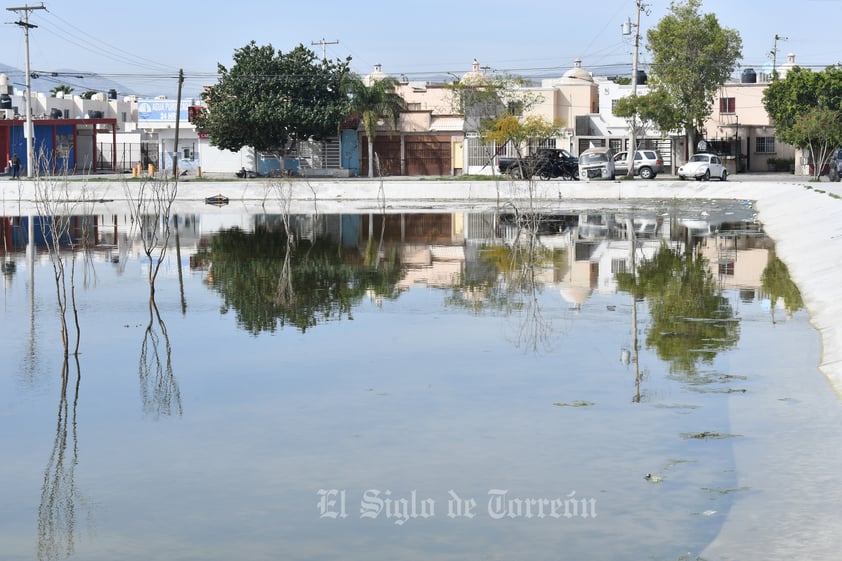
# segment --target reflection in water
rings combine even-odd
[[[172,350],[166,326],[161,316],[154,298],[150,293],[149,306],[149,322],[144,333],[138,366],[138,371],[143,409],[145,413],[156,417],[176,415],[181,416],[183,411],[179,386],[174,374],[172,364]]]
[[[244,479],[236,461],[242,454],[240,431],[229,431],[204,450],[184,450],[188,457],[223,458],[204,478],[185,472],[191,486],[173,477],[169,486],[139,492],[108,481],[113,503],[153,521],[147,532],[154,539],[135,554],[142,557],[171,537],[186,544],[214,541],[220,523],[211,506],[221,501],[236,510],[266,513],[259,523],[230,521],[234,532],[253,540],[253,551],[312,551],[316,539],[330,553],[348,536],[370,545],[388,534],[354,525],[326,541],[314,516],[301,518],[299,507],[314,503],[308,489],[328,483],[343,486],[411,483],[429,490],[462,488],[461,473],[480,487],[522,481],[526,491],[604,489],[606,522],[594,521],[567,531],[535,521],[503,529],[540,554],[567,540],[578,553],[594,547],[609,557],[622,549],[605,545],[608,534],[643,551],[654,534],[669,545],[652,544],[651,555],[676,559],[675,546],[702,543],[729,513],[724,498],[712,501],[698,487],[729,479],[726,444],[670,442],[678,432],[721,430],[728,417],[722,398],[675,392],[655,351],[686,379],[704,361],[736,342],[735,313],[718,300],[721,278],[729,276],[744,299],[760,291],[760,272],[766,266],[762,291],[774,297],[786,290],[766,278],[776,278],[777,264],[753,266],[757,283],[739,277],[745,254],[706,262],[676,243],[673,255],[661,248],[657,221],[567,217],[554,230],[546,216],[535,222],[455,213],[421,218],[343,216],[322,230],[329,216],[256,216],[254,231],[229,229],[211,237],[181,234],[186,256],[203,247],[192,262],[208,271],[178,279],[194,289],[205,279],[212,291],[198,292],[185,322],[198,342],[220,302],[237,315],[238,323],[258,335],[290,324],[302,332],[321,322],[348,319],[369,296],[395,298],[412,285],[407,304],[360,311],[362,322],[305,336],[293,331],[281,337],[239,337],[230,322],[216,322],[213,333],[243,341],[252,349],[275,354],[278,342],[292,343],[291,356],[313,358],[313,373],[292,373],[280,380],[255,351],[256,387],[236,397],[254,413],[240,423],[269,427],[245,440],[255,465],[282,467],[285,484],[279,487],[273,470],[252,469]],[[42,559],[103,556],[114,541],[109,538],[87,546],[78,540],[83,505],[73,477],[78,457],[76,430],[77,375],[75,396],[63,386],[54,448],[45,471],[38,530],[38,556]],[[146,415],[182,416],[181,394],[174,373],[169,333],[152,293],[138,364],[139,390]],[[401,323],[418,322],[396,349],[396,365],[413,363],[400,380],[365,360],[344,373],[318,356],[340,338],[357,349],[388,338]],[[553,323],[570,322],[564,352],[521,358],[499,339],[500,316],[520,347],[537,351],[553,342]],[[309,454],[313,435],[271,429],[303,415],[318,421],[311,432],[346,459],[338,470],[330,462],[331,453]],[[482,526],[475,532],[430,527],[447,547],[488,543],[501,528]],[[183,434],[156,427],[162,447],[133,447],[136,465],[164,465],[159,460]],[[214,410],[227,385],[194,405],[213,422],[227,422]],[[222,536],[204,556],[229,557],[243,545]],[[108,520],[107,536],[133,535],[132,516]],[[642,476],[651,470],[660,480],[667,457],[686,462],[653,488]],[[388,458],[405,458],[419,469],[394,480]],[[159,497],[186,499],[164,517],[154,518]],[[451,296],[447,304],[490,316],[478,319],[458,310],[438,313],[443,288]],[[136,306],[105,310],[101,304],[87,320],[113,317]],[[639,278],[617,288],[616,275],[638,270],[638,257],[643,258]],[[616,350],[627,349],[627,372],[617,377]],[[488,439],[488,406],[499,407],[492,440]],[[114,274],[114,287],[130,286],[135,262],[127,274]],[[705,353],[676,357],[668,341]],[[161,274],[159,295],[173,294],[174,279]],[[672,325],[658,316],[669,310],[693,329]],[[553,402],[594,403],[596,407],[553,409]],[[125,435],[122,424],[102,433],[118,443]],[[683,399],[688,398],[711,407],[694,415]],[[639,515],[613,517],[620,512],[652,515],[642,536]],[[348,387],[372,388],[371,393],[348,400]],[[105,387],[109,400],[122,397],[123,385]],[[638,369],[638,353],[652,372],[644,382]],[[651,407],[627,407],[630,394],[635,401],[652,399]],[[168,479],[150,471],[140,485]],[[640,312],[642,350],[636,342],[638,307]],[[719,276],[711,280],[702,273],[719,265]],[[653,489],[667,500],[650,505]],[[716,517],[697,514],[712,506],[719,511]],[[479,372],[480,376],[459,376],[457,368]],[[408,418],[396,428],[382,419]],[[628,342],[629,304],[633,339]],[[429,235],[437,223],[441,237]],[[370,246],[373,266],[365,266]],[[108,350],[125,357],[123,347]],[[365,239],[366,225],[376,234]],[[420,551],[432,559],[437,551]],[[579,297],[565,301],[577,288]],[[488,222],[495,228],[477,231]]]
[[[718,352],[732,348],[736,345],[739,338],[739,323],[729,302],[720,292],[708,267],[707,260],[694,252],[683,252],[663,244],[653,257],[642,262],[637,269],[637,277],[629,273],[618,274],[619,289],[630,292],[635,296],[645,297],[648,303],[651,319],[647,332],[647,345],[655,349],[659,357],[669,363],[671,373],[696,374],[698,362],[711,363]]]
[[[371,292],[382,298],[393,298],[397,296],[398,262],[388,261],[375,270],[361,265],[363,258],[357,248],[337,248],[336,243],[323,239],[298,239],[292,251],[285,227],[267,222],[250,233],[235,229],[221,232],[213,238],[210,249],[201,251],[196,256],[196,263],[204,263],[208,269],[207,282],[224,297],[223,311],[235,309],[240,326],[255,334],[264,331],[274,332],[278,327],[289,324],[305,331],[321,322],[351,317],[352,308]]]
[[[78,463],[77,409],[81,376],[78,358],[73,359],[76,369],[76,380],[73,392],[72,406],[68,405],[67,394],[69,374],[69,358],[65,357],[62,367],[62,381],[55,438],[51,454],[45,470],[38,516],[38,558],[42,560],[52,560],[69,556],[74,553],[75,545],[74,533],[77,525],[77,503],[83,501],[76,485],[75,470]]]
[[[761,285],[764,292],[769,296],[771,303],[772,323],[775,323],[774,311],[778,300],[783,299],[785,309],[788,317],[797,311],[803,308],[804,304],[800,292],[795,284],[791,279],[788,269],[784,263],[776,256],[769,263],[761,275]]]
[[[172,231],[170,221],[173,202],[177,194],[177,179],[171,183],[165,176],[148,178],[138,183],[124,184],[124,191],[130,204],[132,219],[138,230],[137,234],[142,243],[143,250],[149,263],[148,278],[151,292],[154,297],[155,282],[166,253]]]

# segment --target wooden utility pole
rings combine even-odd
[[[327,41],[323,38],[319,41],[312,41],[310,45],[321,45],[323,52],[323,60],[326,60],[326,45],[340,44],[338,40],[331,41]]]
[[[45,10],[46,8],[42,2],[40,6],[31,6],[25,5],[21,7],[9,7],[6,11],[22,12],[22,19],[14,23],[23,28],[25,37],[25,73],[26,93],[25,97],[26,127],[24,132],[27,144],[27,177],[33,177],[35,168],[34,139],[34,130],[32,118],[31,95],[31,78],[30,61],[29,38],[29,30],[38,26],[29,23],[29,12],[35,10]]]
[[[641,11],[647,10],[648,6],[644,4],[642,0],[635,0],[636,4],[636,20],[635,24],[628,23],[629,33],[633,24],[634,30],[634,45],[632,69],[631,81],[633,98],[637,96],[638,75],[638,64],[640,33],[640,25]],[[637,117],[635,112],[632,117],[632,122],[630,127],[629,146],[627,154],[628,176],[633,178],[634,174],[634,160],[636,152],[636,130]]]
[[[175,124],[175,131],[173,151],[172,162],[173,174],[176,184],[178,180],[178,168],[177,164],[179,151],[178,145],[179,141],[180,110],[182,95],[182,89],[184,78],[183,69],[180,69],[178,79],[178,87],[176,111]]]

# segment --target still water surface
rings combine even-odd
[[[479,213],[301,216],[182,215],[163,259],[150,305],[149,262],[130,220],[120,215],[78,219],[78,224],[97,224],[94,248],[61,254],[74,267],[81,353],[64,364],[53,266],[43,245],[32,261],[20,245],[27,219],[6,219],[0,379],[0,497],[2,559],[170,560],[285,559],[695,559],[717,535],[736,505],[783,493],[782,489],[752,487],[736,458],[744,445],[794,446],[798,435],[840,421],[836,398],[818,371],[819,339],[769,240],[745,208],[721,208],[719,220],[678,219],[679,213],[563,212],[530,218]],[[749,434],[732,427],[734,409],[753,420]],[[817,450],[807,446],[798,455],[822,461]],[[811,508],[792,498],[790,508]]]

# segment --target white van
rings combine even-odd
[[[581,180],[589,180],[600,179],[615,180],[615,170],[612,149],[604,147],[598,147],[586,150],[579,155],[579,176]]]

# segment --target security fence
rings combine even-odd
[[[97,170],[104,171],[128,172],[139,164],[146,170],[151,163],[158,169],[159,165],[159,144],[155,142],[140,142],[136,143],[118,143],[114,145],[110,143],[99,143],[97,147]]]

